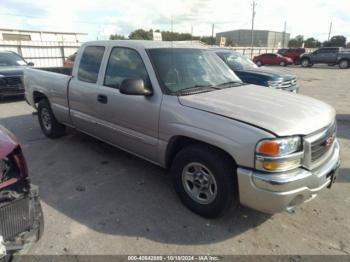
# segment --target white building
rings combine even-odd
[[[0,29],[0,50],[4,50],[16,52],[29,62],[34,62],[35,66],[40,67],[58,67],[62,66],[65,59],[77,51],[81,44],[81,37],[86,36],[84,33],[63,32],[43,31],[29,30],[7,29]]]
[[[9,41],[35,41],[45,42],[49,41],[62,42],[81,42],[80,36],[87,35],[83,33],[65,32],[58,32],[44,31],[30,30],[8,29],[0,29],[0,40]]]

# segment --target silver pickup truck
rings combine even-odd
[[[56,138],[64,135],[67,125],[170,170],[176,191],[185,205],[193,211],[203,216],[214,217],[221,215],[230,207],[236,207],[238,203],[263,212],[272,213],[290,209],[315,197],[319,191],[333,184],[339,164],[339,145],[336,139],[335,109],[320,101],[301,95],[243,84],[222,60],[208,49],[166,42],[140,41],[125,41],[99,41],[86,43],[80,48],[71,74],[62,70],[58,73],[35,69],[27,69],[24,74],[25,95],[28,103],[37,109],[40,126],[47,137]]]

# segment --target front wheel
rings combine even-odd
[[[279,64],[279,65],[284,67],[288,65],[287,64],[285,61],[281,61]]]
[[[65,133],[65,125],[62,124],[58,122],[53,113],[49,103],[48,100],[44,99],[39,102],[38,107],[38,117],[39,123],[43,132],[47,137],[52,138],[57,138],[63,136]]]
[[[302,59],[301,62],[301,66],[304,67],[309,67],[310,66],[310,62],[309,59]]]
[[[256,60],[256,64],[259,68],[260,67],[263,65],[261,61],[259,59],[257,62]]]
[[[194,145],[182,149],[176,156],[173,162],[171,170],[175,189],[182,202],[192,211],[204,217],[214,218],[223,214],[233,203],[237,204],[238,198],[237,186],[235,177],[235,169],[231,159],[220,151],[209,146],[201,145]]]

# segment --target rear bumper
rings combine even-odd
[[[239,187],[239,195],[241,204],[259,211],[267,213],[275,213],[287,210],[307,201],[311,200],[316,197],[318,192],[325,188],[333,183],[337,174],[337,170],[340,164],[340,160],[339,143],[335,141],[334,151],[332,155],[325,164],[315,170],[309,171],[302,168],[292,172],[280,174],[268,174],[254,170],[243,168],[238,168],[237,171]]]
[[[7,231],[8,233],[12,228],[1,229],[5,232],[0,232],[0,235],[3,235],[5,239],[3,243],[0,243],[0,250],[5,250],[6,255],[10,256],[15,253],[25,253],[29,249],[32,244],[40,239],[42,235],[44,227],[44,223],[42,210],[39,197],[39,191],[37,186],[31,184],[31,190],[27,197],[29,199],[27,208],[29,208],[28,217],[24,217],[16,218],[11,214],[12,217],[5,217],[14,222],[8,223],[13,228],[25,222],[21,221],[22,220],[30,219],[30,227],[25,230],[19,232],[14,236],[6,236]],[[15,210],[15,214],[17,212],[21,215],[21,210]],[[4,253],[0,254],[0,259]]]

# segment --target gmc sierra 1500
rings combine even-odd
[[[273,213],[288,209],[314,198],[318,192],[332,184],[339,164],[339,145],[335,137],[336,133],[335,110],[327,104],[312,98],[289,92],[282,92],[243,83],[218,56],[208,49],[167,42],[131,41],[98,41],[85,43],[79,50],[71,75],[35,69],[26,69],[24,77],[26,100],[37,109],[39,122],[45,135],[54,138],[64,135],[66,125],[75,128],[161,166],[170,169],[176,191],[185,205],[202,216],[213,217],[220,215],[235,202],[265,212]]]

